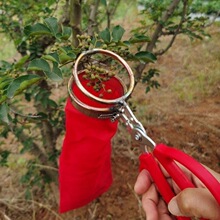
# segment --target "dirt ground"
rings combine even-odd
[[[176,85],[181,82],[187,77],[192,80],[196,80],[198,78],[193,78],[193,74],[189,68],[191,61],[197,60],[198,64],[203,61],[196,58],[191,48],[189,41],[180,40],[167,55],[159,59],[157,65],[161,72],[159,79],[161,86],[158,90],[153,90],[148,94],[144,94],[144,85],[139,85],[135,90],[132,99],[137,108],[136,115],[145,127],[149,136],[157,143],[163,143],[169,146],[178,148],[192,156],[204,164],[220,172],[220,150],[219,146],[220,140],[220,75],[219,73],[217,81],[209,91],[205,95],[201,92],[207,88],[203,88],[192,98],[187,97],[191,91],[186,91],[183,98],[180,91],[177,92]],[[139,220],[146,219],[141,207],[141,199],[134,193],[133,188],[138,172],[139,163],[138,158],[140,151],[138,147],[131,144],[128,133],[125,131],[124,127],[120,125],[116,136],[113,141],[112,158],[112,165],[114,181],[110,189],[99,198],[86,206],[62,215],[57,214],[57,207],[51,204],[50,209],[43,206],[36,208],[36,212],[30,211],[26,213],[18,208],[23,204],[18,204],[14,207],[8,208],[6,204],[0,203],[0,213],[6,213],[9,218],[5,218],[0,215],[0,219],[23,220],[54,220],[58,219],[67,220],[108,220],[112,219],[117,220]],[[207,50],[211,48],[215,52],[215,45],[207,46],[206,43],[196,45],[193,50]],[[188,54],[186,59],[186,52],[192,52],[192,55]],[[220,56],[217,61],[220,62]]]

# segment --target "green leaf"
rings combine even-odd
[[[140,61],[146,63],[150,62],[154,62],[158,59],[157,58],[153,53],[146,51],[141,51],[135,54],[135,58],[136,58]]]
[[[53,35],[54,36],[56,36],[59,31],[59,26],[56,18],[52,17],[44,19],[44,22],[49,29]]]
[[[44,34],[52,35],[51,31],[50,30],[46,25],[39,23],[36,24],[32,26],[30,25],[25,27],[24,30],[25,35],[29,36],[40,35],[46,35]]]
[[[27,55],[23,56],[16,64],[15,62],[15,68],[21,68],[29,58],[30,56],[31,55]]]
[[[62,79],[62,73],[58,66],[59,65],[55,62],[53,62],[53,66],[52,71],[46,71],[44,72],[46,76],[50,79],[54,81],[61,81]]]
[[[8,158],[11,152],[7,150],[4,150],[0,152],[0,166],[6,166],[7,168],[8,164],[7,166]]]
[[[73,59],[76,59],[77,55],[76,57],[76,54],[71,51],[72,52],[68,52],[67,55]]]
[[[8,77],[7,75],[6,77],[2,77],[0,80],[0,90],[5,90],[11,82],[13,79]]]
[[[62,53],[59,54],[59,59],[61,64],[63,64],[74,59],[75,59],[75,57],[73,58],[68,55],[67,54],[62,52]]]
[[[1,95],[0,98],[0,105],[6,101],[7,100],[7,96],[5,95]]]
[[[48,105],[53,108],[57,108],[58,107],[57,103],[53,100],[52,99],[48,99]]]
[[[53,64],[53,68],[52,71],[59,77],[56,79],[61,80],[62,80],[62,72],[60,68],[59,68],[57,63],[54,62]]]
[[[109,43],[111,40],[111,36],[110,32],[108,28],[106,28],[106,29],[99,33],[99,37],[106,43]]]
[[[53,53],[51,53],[47,55],[42,56],[43,59],[50,61],[59,63],[59,58],[57,53],[55,52]]]
[[[129,46],[131,45],[131,42],[126,40],[122,42],[123,45],[128,47]]]
[[[21,76],[13,80],[10,84],[7,90],[7,96],[8,98],[12,98],[19,89],[20,91],[25,89],[34,83],[39,81],[42,78],[37,75],[24,75],[22,76]]]
[[[129,39],[129,42],[132,43],[139,43],[146,42],[150,42],[150,37],[149,36],[141,35],[134,35],[133,37]]]
[[[105,6],[107,6],[107,1],[105,0],[101,0],[101,3]]]
[[[123,35],[125,31],[124,28],[123,28],[119,25],[113,27],[112,35],[113,41],[117,42],[121,40]]]
[[[29,64],[27,70],[30,71],[46,71],[50,72],[50,67],[47,61],[43,59],[39,58],[32,60]]]
[[[69,39],[72,33],[72,29],[69,27],[63,26],[62,30],[62,34],[61,39],[65,40]]]
[[[24,195],[25,195],[25,199],[27,200],[29,200],[33,197],[32,196],[30,189],[27,188]]]
[[[0,104],[0,121],[2,121],[8,124],[9,123],[8,110],[8,106],[6,104],[2,104],[1,106]]]
[[[11,69],[12,68],[12,64],[4,60],[0,60],[0,74],[5,72],[7,69]]]

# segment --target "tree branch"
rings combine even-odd
[[[174,11],[177,7],[180,2],[180,0],[173,0],[169,7],[167,9],[163,14],[160,20],[157,25],[155,30],[151,38],[151,41],[147,44],[146,49],[147,51],[152,52],[155,47],[156,43],[161,35],[162,34],[163,24],[170,18]],[[135,68],[136,72],[136,80],[139,81],[141,77],[142,73],[144,70],[146,66],[146,64],[141,63]]]
[[[182,33],[181,32],[180,29],[181,31],[182,26],[185,21],[185,16],[187,13],[188,0],[183,0],[183,9],[181,19],[178,25],[178,26],[173,34],[173,36],[170,41],[167,45],[166,48],[160,50],[156,52],[155,53],[156,56],[161,55],[168,51],[172,46],[178,34]]]
[[[114,3],[113,8],[110,9],[107,5],[106,7],[106,11],[107,19],[107,27],[110,28],[111,23],[111,19],[112,17],[115,13],[118,6],[120,2],[120,0],[118,0]]]
[[[97,27],[97,23],[96,19],[98,8],[100,1],[101,0],[95,0],[94,5],[93,3],[90,7],[91,9],[89,17],[88,30],[88,34],[89,36],[93,36],[94,32],[94,27]]]
[[[56,142],[57,136],[55,136],[55,129],[53,129],[52,125],[50,122],[50,117],[51,112],[50,106],[45,108],[42,104],[41,102],[35,102],[34,105],[37,111],[37,112],[41,112],[46,113],[48,116],[49,118],[43,119],[41,121],[41,128],[40,130],[43,142],[43,147],[47,155],[50,156],[54,155],[56,152]],[[50,89],[47,82],[44,80],[40,82],[39,86],[42,90],[46,90],[49,94],[50,93]],[[50,114],[47,114],[48,111]]]
[[[152,52],[154,47],[155,47],[156,43],[158,39],[161,35],[162,30],[163,28],[163,24],[169,19],[180,2],[180,0],[173,0],[173,1],[168,8],[163,14],[160,21],[159,21],[153,34],[151,40],[148,44],[146,48],[146,50]]]
[[[77,47],[79,43],[79,42],[76,36],[81,34],[81,14],[82,12],[81,8],[82,0],[70,0],[70,25],[72,28],[72,43],[73,47]]]

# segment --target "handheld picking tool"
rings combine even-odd
[[[133,73],[127,62],[118,55],[110,51],[101,49],[93,49],[80,54],[74,65],[73,74],[69,81],[68,89],[72,103],[80,111],[89,116],[104,119],[108,118],[112,121],[121,120],[126,126],[131,135],[133,140],[141,147],[143,152],[140,156],[140,170],[144,169],[148,170],[160,193],[167,204],[175,196],[174,192],[160,168],[161,164],[182,191],[187,188],[192,188],[196,187],[191,180],[187,177],[179,166],[182,165],[193,173],[204,185],[211,193],[219,204],[220,206],[220,184],[206,168],[190,156],[179,150],[165,145],[166,144],[156,144],[147,134],[142,124],[137,119],[126,101],[131,94],[133,90],[135,82]],[[77,95],[79,92],[87,97],[90,101],[85,103],[79,99]],[[85,76],[86,73],[92,73],[94,81],[91,84],[89,76]],[[108,97],[108,92],[111,92],[115,93],[114,99]],[[180,216],[182,217],[175,217],[179,220],[187,220],[191,218]],[[117,72],[109,77],[109,78],[105,76],[112,72],[110,71]],[[121,74],[123,69],[127,75],[127,79],[123,78],[125,74]],[[100,87],[93,91],[94,87],[97,83]],[[101,77],[105,78],[107,79],[101,82]],[[91,64],[89,68],[87,64]],[[99,72],[98,77],[96,72]]]

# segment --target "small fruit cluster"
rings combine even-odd
[[[88,50],[90,48],[91,42],[92,41],[91,36],[84,34],[82,35],[78,35],[76,36],[79,42],[79,46],[78,44],[79,48],[80,48],[84,50]]]
[[[111,79],[111,77],[114,77],[116,73],[116,69],[112,66],[110,67],[104,66],[104,64],[96,63],[97,64],[91,63],[86,63],[85,66],[83,78],[87,80],[88,80],[87,86],[92,86],[94,90],[94,91],[99,92],[102,90],[104,92],[110,93],[113,91],[110,89],[106,89],[105,86],[105,82]],[[103,93],[100,93],[99,96],[102,97],[103,97]],[[103,65],[103,68],[102,66]]]

